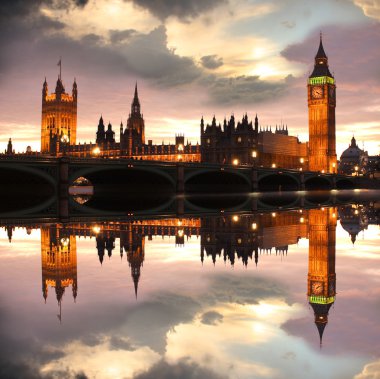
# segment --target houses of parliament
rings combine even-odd
[[[153,144],[151,140],[146,140],[145,121],[142,113],[137,84],[135,88],[130,110],[126,125],[120,124],[119,131],[119,141],[116,141],[114,126],[105,124],[102,115],[99,120],[93,143],[85,144],[77,143],[77,115],[78,87],[74,80],[71,94],[66,92],[61,76],[59,75],[54,93],[49,94],[47,81],[43,82],[42,97],[41,146],[41,154],[57,156],[125,158],[144,160],[198,162],[240,165],[251,165],[259,167],[277,167],[335,173],[337,169],[335,130],[336,87],[334,78],[329,69],[328,60],[321,39],[315,59],[314,69],[307,81],[307,97],[309,112],[309,141],[304,143],[299,141],[298,137],[290,136],[287,125],[279,125],[274,128],[261,126],[257,115],[252,123],[246,114],[239,121],[233,115],[221,124],[214,117],[210,123],[206,123],[202,116],[200,123],[200,144],[186,143],[184,134],[176,135],[174,144]]]

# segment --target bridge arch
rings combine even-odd
[[[348,178],[340,178],[342,179],[337,179],[336,185],[338,190],[345,189],[354,189],[355,187],[354,182]]]
[[[114,172],[121,173],[126,176],[137,176],[132,173],[142,174],[140,176],[146,176],[146,174],[151,174],[153,179],[159,177],[163,178],[168,182],[175,188],[176,182],[175,178],[166,171],[162,169],[158,169],[154,167],[142,166],[134,167],[129,167],[125,165],[121,166],[102,165],[94,166],[87,166],[75,171],[69,175],[69,182],[70,184],[80,177],[83,177],[90,180],[90,177],[96,177],[99,173],[104,172]],[[148,177],[143,178],[149,181]],[[96,185],[96,183],[93,184]]]
[[[314,176],[306,178],[305,181],[305,190],[329,190],[333,189],[333,185],[330,178],[325,176],[323,176],[317,175],[319,176]]]
[[[220,193],[243,192],[251,192],[251,183],[248,177],[244,173],[237,171],[231,171],[227,169],[214,169],[208,168],[206,169],[201,169],[195,170],[185,173],[184,183],[185,185],[185,192],[190,193],[194,192],[211,193]]]
[[[8,182],[19,173],[25,174],[29,176],[29,178],[33,178],[33,177],[41,179],[45,181],[54,188],[56,188],[57,179],[56,172],[53,167],[48,166],[41,169],[33,167],[29,165],[12,163],[0,163],[0,179],[4,178],[4,183],[7,179]],[[24,183],[25,185],[25,177],[23,177]]]
[[[299,190],[300,185],[298,177],[284,173],[274,172],[270,172],[259,176],[258,185],[259,191],[295,191]]]

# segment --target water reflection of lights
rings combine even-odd
[[[62,238],[61,240],[61,244],[62,246],[67,247],[69,244],[69,240],[66,238]]]

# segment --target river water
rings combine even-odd
[[[0,227],[0,378],[312,378],[361,379],[378,378],[380,374],[380,232],[380,203],[372,200],[317,208],[251,212],[221,212],[169,218],[161,215],[120,219],[88,217],[62,222],[46,219],[1,220]]]

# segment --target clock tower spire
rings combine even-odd
[[[315,63],[313,71],[308,80],[308,97],[309,119],[309,169],[312,171],[319,171],[329,173],[336,173],[337,167],[336,144],[335,112],[336,102],[336,89],[335,80],[329,69],[328,58],[325,52],[322,41],[322,35],[321,33],[319,47],[315,59]]]

